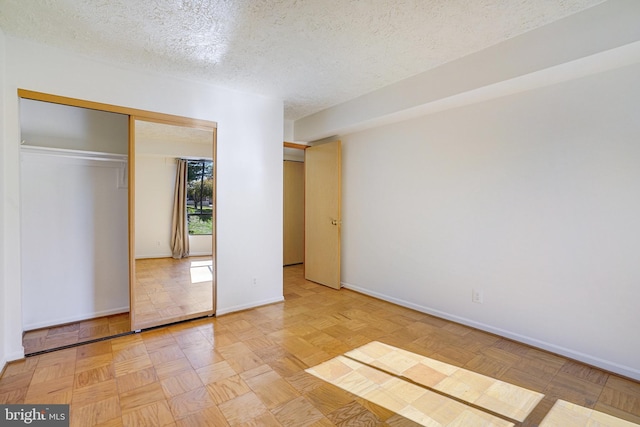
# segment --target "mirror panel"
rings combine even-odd
[[[132,118],[133,138],[131,143],[134,162],[132,174],[133,188],[132,242],[131,310],[132,330],[139,330],[188,319],[214,314],[215,306],[215,129]]]

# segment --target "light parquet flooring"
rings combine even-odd
[[[134,307],[135,319],[134,329],[143,329],[159,325],[183,320],[195,314],[213,311],[212,264],[210,257],[190,257],[176,260],[172,258],[140,259],[135,261]]]
[[[121,313],[72,323],[29,331],[26,331],[23,335],[23,346],[26,354],[31,354],[84,342],[88,342],[125,333],[130,331],[130,326],[129,313]]]
[[[28,358],[8,365],[0,381],[0,403],[70,403],[72,426],[310,426],[412,426],[416,423],[386,408],[311,375],[306,370],[375,341],[543,394],[543,398],[519,426],[538,426],[557,401],[561,400],[640,424],[640,383],[505,339],[345,290],[337,291],[303,280],[301,265],[285,268],[285,302],[214,318],[202,319]]]

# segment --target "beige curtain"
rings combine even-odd
[[[177,159],[177,169],[174,194],[174,199],[172,225],[172,234],[171,239],[172,257],[176,259],[184,258],[189,256],[189,240],[187,218],[186,193],[187,189],[187,161],[182,159]]]

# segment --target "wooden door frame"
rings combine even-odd
[[[284,143],[283,144],[285,148],[299,149],[306,150],[306,149],[312,147],[308,145],[307,145],[290,142],[284,141]]]
[[[287,148],[303,150],[303,151],[312,146],[297,143],[284,141],[283,144],[283,148]],[[303,231],[306,230],[305,216],[306,200],[306,183],[303,176],[303,190],[304,194],[303,201]],[[305,258],[306,252],[304,251],[305,239],[305,233],[304,231],[302,236],[303,242],[303,252],[302,256],[303,262],[303,273],[304,275],[305,262]],[[304,171],[305,164],[304,160],[300,163],[303,163],[303,175]],[[284,171],[283,173],[283,181],[284,179]]]

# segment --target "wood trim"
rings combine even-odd
[[[136,325],[135,316],[135,291],[134,293],[136,275],[135,268],[135,122],[136,120],[134,116],[129,116],[129,127],[128,164],[128,215],[129,269],[129,310],[130,330],[134,332],[134,325]]]
[[[157,121],[161,123],[177,125],[186,125],[192,127],[201,127],[205,129],[217,128],[217,123],[212,121],[191,118],[125,107],[115,105],[84,100],[80,99],[49,94],[18,88],[18,95],[20,98],[71,106],[127,115],[134,116],[138,119],[153,121]]]
[[[306,150],[305,149],[311,147],[306,145],[290,142],[284,141],[284,147],[289,148]]]
[[[213,205],[212,214],[213,227],[212,234],[212,290],[213,296],[212,315],[216,316],[217,310],[217,270],[218,272],[217,263],[217,229],[218,225],[217,210],[217,194],[218,176],[217,172],[218,168],[217,161],[217,127],[213,131],[213,151],[212,155],[213,163],[213,188],[212,201]]]

